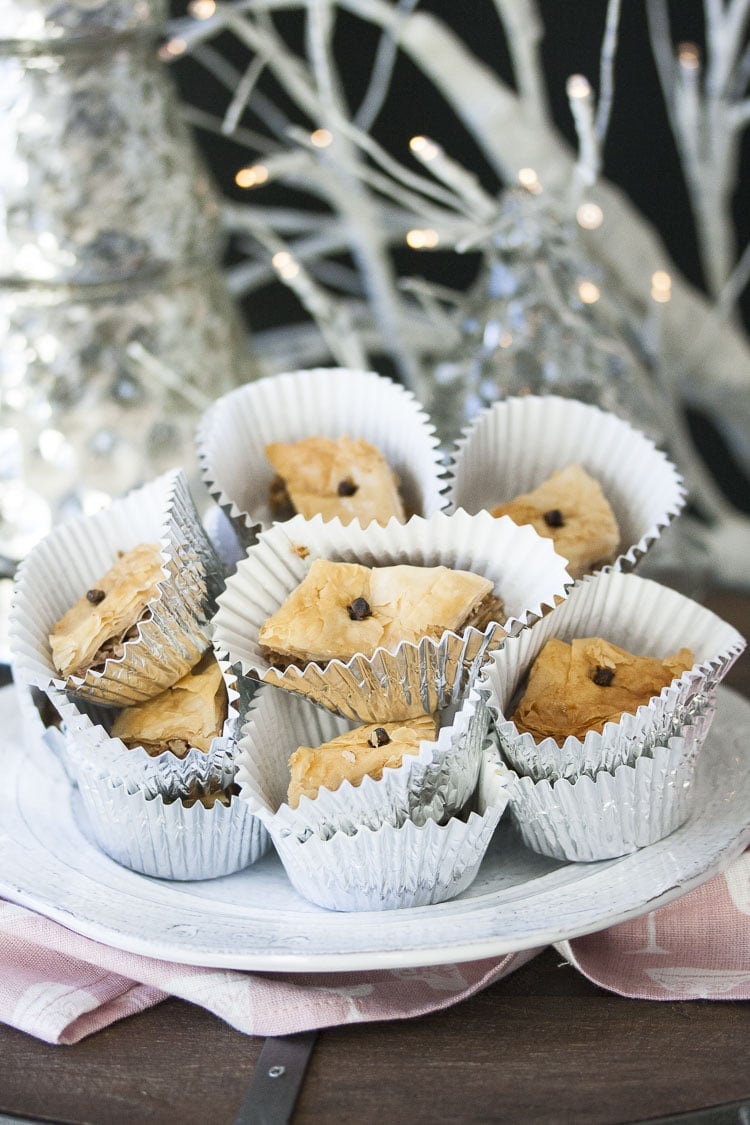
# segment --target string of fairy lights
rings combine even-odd
[[[595,185],[600,173],[603,142],[610,108],[597,103],[590,81],[582,74],[573,74],[567,81],[566,90],[579,142],[575,192],[580,196]],[[445,153],[439,144],[425,135],[415,135],[409,142],[409,152],[455,195],[456,199],[474,207],[473,214],[488,220],[496,202],[485,195],[478,187],[474,176]],[[403,233],[404,244],[412,251],[464,248],[433,225],[415,224]],[[242,190],[251,191],[270,184],[279,176],[261,160],[239,166],[234,176],[234,184]],[[271,264],[280,280],[298,290],[303,269],[290,247],[271,253]],[[589,232],[597,231],[605,222],[604,211],[597,201],[583,197],[575,205],[575,219],[580,229]],[[663,269],[652,272],[648,291],[653,302],[664,305],[671,299],[671,276]],[[682,43],[678,46],[677,57],[680,67],[689,75],[700,69],[700,53],[695,44]],[[577,293],[582,305],[593,305],[601,299],[601,288],[593,279],[581,277],[576,285]],[[531,167],[520,167],[517,173],[517,184],[532,195],[541,195],[543,188],[536,170]],[[210,20],[217,12],[216,0],[190,0],[186,13],[197,21]],[[331,148],[335,142],[334,134],[329,128],[318,127],[309,132],[306,139],[312,149],[322,151]],[[183,55],[190,46],[185,38],[175,35],[168,39],[159,49],[160,58],[171,60]],[[472,239],[464,237],[464,246],[470,246]],[[234,125],[240,114],[234,113]]]

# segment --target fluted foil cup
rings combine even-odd
[[[209,625],[223,581],[223,569],[198,518],[183,471],[173,470],[114,503],[111,508],[93,516],[76,518],[57,527],[31,551],[19,568],[10,625],[12,659],[16,677],[43,689],[64,692],[96,704],[122,706],[148,699],[175,683],[197,663],[210,644]],[[62,677],[52,663],[49,634],[67,610],[113,566],[119,553],[152,541],[160,544],[163,576],[158,583],[158,596],[150,601],[137,625],[137,636],[124,642],[122,656],[106,660],[100,670]]]
[[[260,821],[251,814],[248,806],[235,795],[227,806],[219,803],[208,809],[198,802],[187,808],[179,798],[169,801],[140,789],[130,792],[126,786],[99,776],[93,771],[85,770],[78,774],[78,788],[88,819],[89,829],[98,847],[121,865],[149,876],[174,880],[192,880],[217,878],[245,868],[260,859],[270,848],[270,838]]]
[[[269,490],[275,471],[265,456],[265,445],[275,442],[293,442],[312,437],[362,438],[379,449],[397,477],[407,514],[429,516],[445,507],[443,467],[434,428],[413,394],[376,373],[339,368],[321,368],[274,375],[245,385],[223,396],[202,416],[197,433],[198,456],[207,490],[228,516],[242,544],[254,544],[260,532],[275,520],[269,506]]]
[[[436,713],[461,697],[481,663],[511,635],[540,617],[565,595],[571,581],[560,556],[530,527],[517,527],[508,517],[496,520],[484,512],[474,517],[459,511],[450,516],[440,512],[427,519],[413,517],[405,526],[392,519],[384,528],[372,523],[369,527],[298,517],[263,533],[226,584],[214,622],[214,650],[240,673],[305,696],[333,712],[363,722],[387,721]],[[447,630],[438,641],[426,637],[417,644],[404,642],[391,652],[379,648],[370,656],[355,654],[346,662],[332,659],[324,668],[313,663],[281,671],[271,666],[258,644],[259,629],[303,579],[315,558],[361,563],[370,567],[403,564],[450,567],[470,571],[488,578],[505,604],[506,621],[489,624],[483,632],[470,626],[461,635]]]
[[[494,714],[502,754],[515,771],[536,780],[574,779],[584,774],[594,777],[600,771],[614,771],[680,736],[689,755],[705,741],[715,710],[715,690],[745,647],[745,640],[737,630],[704,607],[673,590],[637,576],[613,571],[588,577],[573,589],[565,603],[524,633],[511,639],[485,666],[477,686]],[[577,637],[601,637],[635,654],[664,657],[688,646],[696,657],[694,665],[633,714],[623,714],[618,722],[605,723],[602,733],[590,730],[583,740],[569,735],[560,746],[551,736],[536,742],[530,732],[519,733],[511,716],[533,662],[549,639],[556,638],[569,642]]]
[[[252,703],[238,748],[236,783],[253,812],[263,821],[273,837],[291,835],[302,841],[315,834],[326,840],[338,831],[351,835],[364,826],[376,831],[385,822],[397,828],[408,819],[420,826],[430,819],[441,822],[460,811],[476,789],[483,748],[489,728],[489,710],[480,705],[477,695],[468,698],[455,715],[445,714],[436,741],[422,741],[416,754],[404,754],[401,766],[384,768],[378,780],[366,775],[357,786],[346,780],[334,791],[322,787],[314,799],[301,795],[297,809],[287,804],[290,756],[302,745],[316,747],[356,725],[311,705],[308,701],[264,686]]]
[[[620,545],[612,565],[617,570],[631,570],[685,506],[686,495],[681,476],[668,458],[645,436],[622,419],[595,406],[555,396],[523,396],[501,400],[479,415],[457,443],[449,470],[448,495],[452,509],[463,508],[470,512],[489,510],[537,487],[555,471],[577,463],[599,482],[617,520],[620,531]]]
[[[274,844],[294,889],[306,899],[330,910],[347,911],[375,911],[424,906],[452,899],[468,888],[474,880],[508,800],[507,775],[497,771],[479,785],[476,807],[465,819],[451,818],[444,826],[430,819],[420,826],[408,819],[399,828],[387,823],[375,830],[364,826],[352,834],[340,831],[325,839],[314,832],[303,841],[294,834],[272,833]]]
[[[244,707],[235,676],[225,664],[221,666],[228,701],[227,715],[220,736],[213,739],[207,751],[193,747],[182,758],[167,750],[153,757],[140,746],[129,747],[110,733],[117,712],[108,707],[94,707],[60,693],[52,693],[52,700],[62,719],[67,744],[66,767],[76,781],[83,772],[116,785],[122,785],[130,793],[141,791],[149,798],[161,796],[167,801],[211,788],[224,788],[233,782],[236,767],[237,745],[240,722]]]
[[[574,780],[536,781],[529,777],[516,777],[511,787],[510,812],[526,846],[543,855],[573,862],[590,862],[623,856],[665,838],[686,821],[690,814],[694,792],[696,745],[690,750],[685,747],[683,738],[678,737],[640,757],[631,765],[620,765],[613,771],[599,771],[595,777],[581,776]]]

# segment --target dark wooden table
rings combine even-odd
[[[393,1122],[476,1121],[561,1123],[626,1123],[691,1114],[690,1120],[722,1125],[750,1123],[750,1002],[659,1002],[627,1000],[593,986],[549,949],[513,975],[448,1011],[419,1019],[325,1030],[318,1036],[293,1118],[294,1122]],[[203,1010],[172,998],[148,1012],[115,1025],[72,1047],[50,1047],[10,1028],[0,1027],[0,1113],[54,1121],[111,1125],[143,1122],[222,1125],[236,1120],[264,1042],[236,1032]],[[710,607],[750,636],[750,596],[724,592],[708,598]],[[750,698],[750,659],[745,654],[728,681]],[[724,1107],[707,1115],[695,1113],[710,1107]]]

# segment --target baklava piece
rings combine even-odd
[[[277,612],[260,626],[259,643],[270,664],[280,668],[314,662],[324,665],[335,658],[345,662],[355,654],[371,656],[378,647],[392,651],[403,642],[417,643],[424,637],[438,638],[447,631],[460,632],[470,626],[482,630],[492,621],[504,621],[503,603],[494,593],[492,582],[478,575],[445,567],[426,567],[403,565],[369,568],[364,565],[316,559],[302,583],[290,595]]]
[[[112,736],[119,738],[130,748],[141,747],[152,757],[169,750],[179,758],[184,758],[192,747],[207,753],[213,740],[220,736],[227,713],[227,692],[220,668],[210,652],[185,676],[174,685],[151,699],[124,709],[118,714],[111,731]]]
[[[519,732],[530,732],[536,741],[550,736],[560,744],[571,734],[582,741],[589,730],[602,732],[605,722],[618,722],[624,713],[633,713],[694,664],[694,655],[687,647],[663,659],[634,655],[598,637],[574,639],[571,645],[556,638],[548,641],[532,666],[525,692],[512,717]]]
[[[82,676],[90,669],[99,669],[107,659],[122,657],[124,643],[137,635],[137,624],[147,610],[147,604],[159,595],[157,583],[163,578],[161,551],[158,544],[142,544],[122,554],[114,566],[77,601],[56,624],[49,638],[54,665],[63,676]]]
[[[326,519],[338,517],[344,525],[358,519],[363,526],[373,521],[385,525],[393,516],[400,522],[405,522],[405,513],[394,474],[378,449],[362,439],[313,437],[293,443],[273,443],[266,446],[266,455],[277,474],[270,487],[270,506],[275,519],[286,519],[298,512],[308,519],[319,513]]]
[[[426,715],[410,720],[368,725],[357,727],[315,748],[302,745],[293,753],[289,761],[291,776],[287,798],[289,806],[296,809],[302,796],[314,799],[322,787],[333,792],[346,780],[356,787],[368,775],[377,780],[381,779],[383,769],[400,767],[404,755],[418,753],[421,741],[435,741],[438,730],[436,717]]]
[[[614,514],[598,482],[579,465],[572,465],[554,473],[535,489],[491,510],[491,514],[496,517],[507,515],[517,524],[530,524],[542,536],[552,539],[556,552],[567,560],[570,576],[577,578],[614,560],[617,554],[620,540],[620,531]]]

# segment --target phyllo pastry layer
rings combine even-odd
[[[109,571],[94,584],[58,621],[49,637],[54,665],[64,676],[84,674],[87,669],[97,667],[107,659],[122,655],[122,645],[139,621],[149,602],[158,596],[157,582],[163,577],[161,552],[158,544],[142,544],[122,554]]]
[[[301,746],[289,758],[291,777],[287,799],[290,807],[296,808],[302,795],[314,800],[321,787],[334,792],[346,780],[356,787],[368,775],[376,780],[380,779],[384,768],[400,766],[404,755],[418,753],[421,741],[434,741],[437,737],[438,727],[436,717],[426,715],[410,720],[361,726],[348,731],[317,747]]]
[[[266,456],[278,474],[271,485],[270,504],[276,518],[287,518],[298,512],[308,519],[319,513],[326,519],[337,517],[346,525],[357,518],[364,526],[373,521],[384,524],[393,517],[403,523],[405,515],[396,479],[386,460],[375,446],[361,439],[313,437],[293,443],[276,442],[265,446]]]
[[[392,651],[403,642],[417,643],[426,636],[437,640],[445,631],[459,632],[471,625],[483,630],[491,621],[504,621],[503,605],[489,580],[473,573],[441,566],[427,567],[404,565],[369,568],[363,565],[316,559],[301,584],[290,595],[275,614],[264,622],[259,631],[259,642],[270,663],[283,667],[291,663],[326,662],[336,658],[345,662],[357,653],[370,657],[379,646]]]
[[[570,574],[577,579],[587,572],[613,561],[616,556],[620,541],[620,531],[614,514],[598,482],[579,465],[571,465],[554,473],[534,490],[516,497],[509,502],[493,508],[491,514],[496,517],[507,515],[517,524],[530,524],[541,536],[553,539],[555,551],[568,561]]]
[[[634,713],[639,706],[646,705],[677,677],[694,665],[694,655],[687,647],[663,659],[635,655],[598,637],[577,638],[570,644],[555,638],[548,641],[532,666],[525,692],[512,717],[519,732],[530,732],[537,741],[548,736],[560,742],[571,735],[583,740],[587,732],[593,730],[601,733],[606,722],[618,722],[623,713]]]
[[[130,747],[140,746],[154,757],[168,750],[182,759],[192,747],[207,753],[213,740],[221,735],[227,712],[227,693],[220,667],[211,654],[207,653],[191,671],[174,685],[151,699],[123,709],[116,718],[111,733]]]

